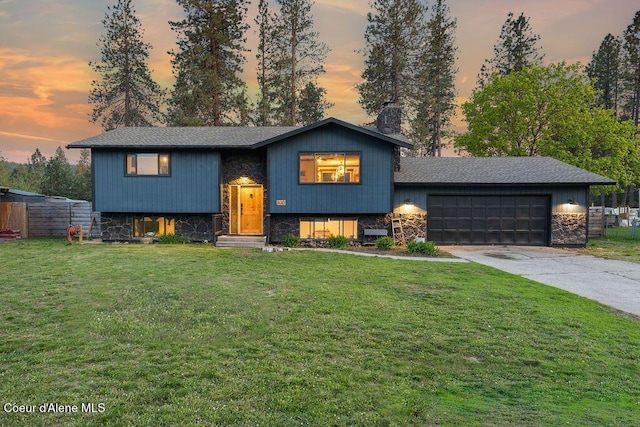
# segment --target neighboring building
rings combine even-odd
[[[400,108],[390,104],[383,109],[375,128],[360,127],[332,118],[304,127],[121,128],[70,144],[66,148],[91,148],[95,211],[101,212],[103,240],[127,240],[166,233],[184,234],[197,241],[211,240],[215,234],[267,236],[268,241],[277,242],[290,233],[305,239],[321,240],[337,234],[362,241],[365,228],[390,229],[391,217],[401,217],[406,238],[422,237],[446,244],[585,245],[587,233],[587,198],[590,185],[610,185],[614,181],[549,158],[400,158],[400,148],[411,148],[412,144],[400,134]]]

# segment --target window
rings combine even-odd
[[[360,153],[301,153],[299,157],[299,183],[360,183]]]
[[[163,153],[138,153],[136,154],[127,154],[126,159],[126,175],[139,176],[168,176],[170,168],[169,169],[170,163],[169,154]]]
[[[166,234],[175,234],[175,220],[171,218],[159,217],[151,216],[153,217],[138,217],[134,218],[133,223],[134,237],[157,237]]]
[[[308,219],[300,219],[300,237],[304,239],[327,239],[332,236],[342,236],[353,239],[357,238],[357,219],[343,219],[321,218],[312,218]]]

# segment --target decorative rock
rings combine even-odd
[[[552,245],[585,245],[587,241],[587,214],[552,214]]]

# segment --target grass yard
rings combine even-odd
[[[593,255],[607,258],[640,263],[640,230],[637,230],[634,238],[632,238],[632,227],[612,227],[607,230],[607,236],[599,239],[590,239],[590,240],[583,252]]]
[[[307,251],[268,253],[252,250],[219,250],[203,245],[69,245],[63,240],[35,240],[0,244],[2,295],[0,327],[0,425],[131,425],[312,426],[499,425],[636,425],[640,419],[640,320],[620,316],[592,301],[476,264],[453,264],[384,259]],[[78,413],[39,413],[39,404],[78,405]],[[94,413],[82,413],[82,403],[94,403]],[[21,409],[34,408],[35,413],[6,412]]]

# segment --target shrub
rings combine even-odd
[[[384,236],[379,238],[375,241],[375,246],[377,249],[388,250],[392,248],[395,244],[394,239],[388,236]]]
[[[284,237],[281,241],[281,244],[286,247],[295,247],[299,245],[300,243],[300,238],[292,234],[288,234],[288,235]]]
[[[161,244],[186,244],[190,243],[190,239],[186,236],[178,234],[164,234],[159,237],[158,242]]]
[[[344,236],[339,236],[341,235],[337,236],[333,236],[329,237],[328,241],[328,245],[330,248],[337,249],[341,249],[346,248],[349,242],[349,240]]]
[[[436,247],[435,243],[430,241],[424,242],[418,242],[412,239],[407,245],[407,251],[410,253],[420,253],[432,256],[437,254],[439,252],[439,248]]]

